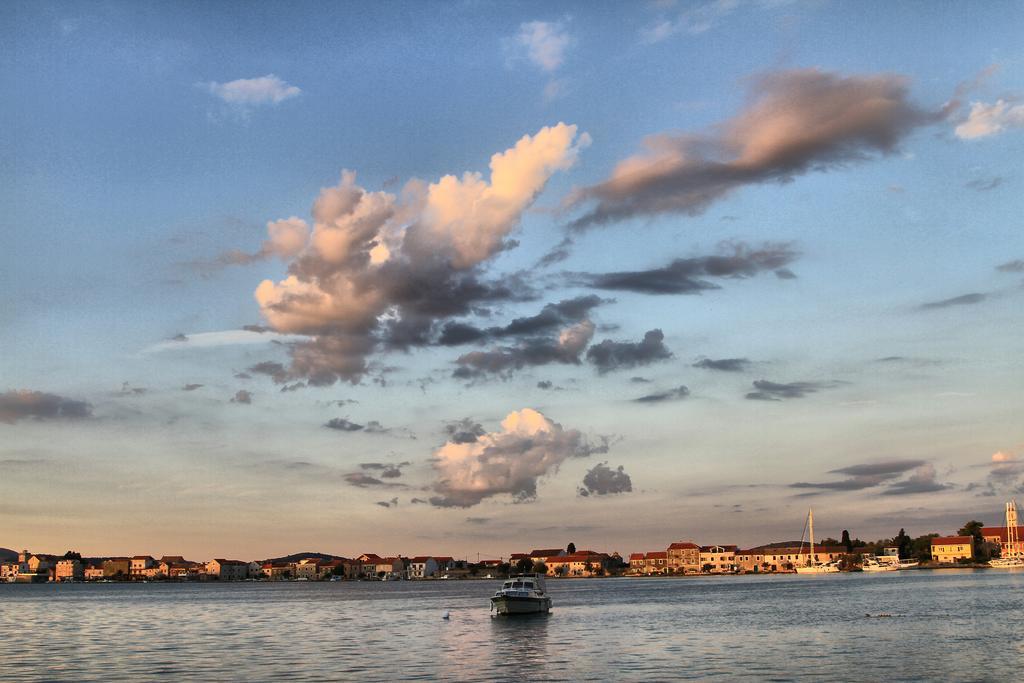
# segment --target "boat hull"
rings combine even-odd
[[[547,597],[540,598],[532,597],[502,596],[495,596],[491,598],[492,608],[500,615],[513,615],[528,614],[549,613],[551,606],[551,600]]]
[[[865,572],[890,572],[897,571],[901,568],[897,565],[866,565],[861,568]]]
[[[823,574],[838,573],[839,569],[834,566],[830,566],[818,565],[820,566],[798,567],[796,569],[796,574]]]
[[[1014,559],[1005,558],[993,560],[988,563],[991,568],[1002,569],[1024,569],[1024,560],[1014,558]]]

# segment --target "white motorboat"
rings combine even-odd
[[[863,572],[891,572],[899,570],[899,565],[891,562],[882,563],[875,557],[868,556],[864,558],[862,568]]]
[[[547,595],[543,575],[530,573],[518,575],[511,577],[503,583],[502,587],[490,598],[492,610],[496,611],[498,615],[510,615],[548,613],[551,607],[551,598]]]
[[[1024,551],[1019,533],[1017,513],[1015,500],[1006,503],[1006,533],[1005,556],[988,561],[991,568],[1008,569],[1024,568]]]
[[[817,574],[838,573],[839,569],[834,562],[823,563],[818,561],[815,553],[813,523],[813,511],[809,509],[807,523],[809,529],[810,549],[806,565],[796,567],[796,573],[801,574]]]
[[[917,569],[919,566],[919,562],[916,560],[899,560],[898,565],[898,569],[902,570],[913,569]]]

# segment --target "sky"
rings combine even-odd
[[[748,545],[799,538],[810,506],[819,536],[890,537],[899,531],[952,533],[970,518],[998,524],[1005,500],[1024,495],[1024,192],[1024,8],[1018,3],[850,3],[787,0],[624,3],[497,3],[291,3],[7,2],[0,10],[0,286],[0,546],[38,551],[263,558],[303,551],[496,557],[533,548],[575,546],[622,553],[658,549],[676,540]]]

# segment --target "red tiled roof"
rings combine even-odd
[[[535,558],[538,557],[545,557],[556,556],[562,553],[562,549],[536,549],[531,551],[530,556]]]
[[[714,544],[716,545],[704,546],[700,547],[700,552],[731,552],[735,553],[737,549],[737,545],[730,545]],[[721,548],[721,551],[717,550],[712,550],[712,548]]]
[[[645,558],[644,553],[632,553],[629,557],[630,561],[637,560],[644,560]]]
[[[1008,531],[1007,527],[985,527],[981,529],[981,537],[988,539],[998,537],[1000,543],[1008,543]],[[1018,537],[1024,537],[1024,533],[1021,533],[1018,529]]]
[[[699,551],[699,546],[691,542],[673,542],[668,548],[669,550],[682,549],[698,549]]]
[[[667,559],[667,551],[654,551],[646,553],[645,559]]]
[[[974,540],[972,536],[952,536],[950,537],[936,537],[931,539],[931,546],[940,545],[970,545]]]
[[[607,554],[588,552],[583,553],[578,553],[557,557],[553,557],[549,560],[552,564],[574,562],[600,561],[607,558]]]
[[[526,553],[514,553],[510,555],[510,561],[530,558],[530,555]]]

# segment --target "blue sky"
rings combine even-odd
[[[1024,253],[1020,198],[1024,75],[1020,5],[721,1],[592,7],[590,3],[371,3],[339,7],[310,3],[9,3],[0,8],[0,80],[9,96],[0,107],[0,235],[0,545],[102,553],[147,552],[266,556],[308,547],[337,552],[492,554],[569,542],[629,553],[681,539],[746,544],[791,538],[812,503],[823,532],[876,538],[899,530],[950,532],[972,515],[994,523],[1004,500],[1024,487],[1020,381]]]

